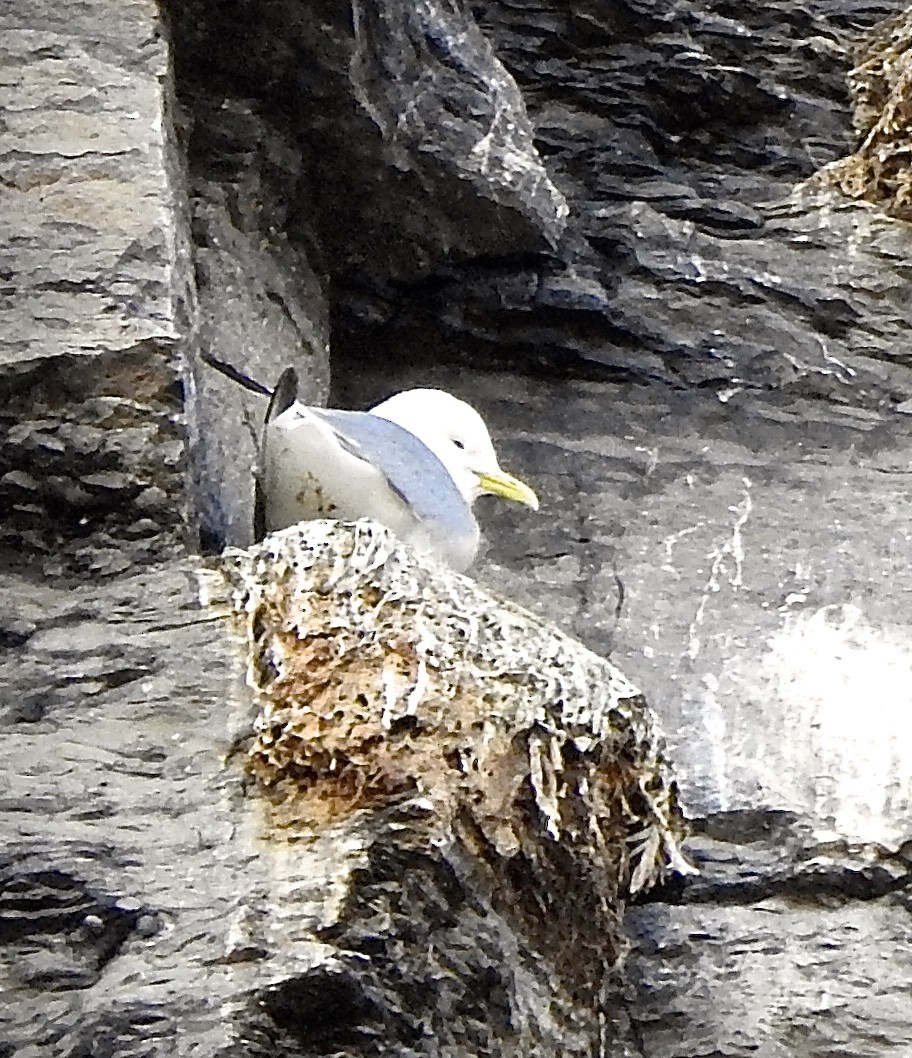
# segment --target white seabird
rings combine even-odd
[[[257,491],[257,536],[317,517],[350,520],[368,517],[388,527],[404,542],[440,558],[459,572],[469,566],[477,553],[480,532],[471,508],[478,496],[490,494],[538,509],[538,498],[529,486],[501,469],[484,420],[472,407],[448,393],[433,389],[404,390],[366,412],[326,409],[298,404],[296,374],[288,368],[275,388],[264,428]]]

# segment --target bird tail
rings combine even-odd
[[[266,429],[271,422],[294,404],[297,398],[299,384],[296,370],[292,367],[287,367],[281,374],[272,391],[264,420],[263,434],[260,451],[260,467],[255,480],[254,507],[254,541],[261,541],[266,533],[266,509],[265,496],[261,482],[262,462],[264,457]]]
[[[294,403],[297,398],[299,385],[297,373],[294,368],[289,367],[284,370],[274,388],[270,389],[265,385],[226,362],[214,356],[208,351],[203,351],[199,354],[204,362],[247,390],[256,394],[269,397],[270,401],[264,422],[269,423]]]
[[[297,398],[299,385],[297,371],[292,367],[287,367],[283,371],[273,389],[265,418],[265,424],[269,423],[294,404]]]
[[[202,350],[199,355],[204,362],[247,390],[262,396],[272,396],[272,391],[261,383],[252,378],[229,363],[216,357],[209,350]]]

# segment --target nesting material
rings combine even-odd
[[[912,171],[909,161],[911,147],[909,131],[912,120],[912,14],[907,11],[875,25],[858,48],[855,66],[848,77],[855,107],[853,123],[861,139],[856,151],[824,168],[819,175],[820,181],[833,185],[850,198],[861,199],[879,206],[892,216],[905,220],[912,220]]]
[[[474,582],[410,551],[377,523],[316,521],[277,532],[249,551],[228,551],[223,560],[233,607],[246,637],[250,680],[259,700],[259,713],[246,765],[274,806],[276,822],[318,825],[326,819],[400,799],[419,799],[440,820],[440,833],[470,833],[493,855],[535,861],[551,845],[609,899],[647,888],[671,869],[686,869],[678,848],[685,826],[654,718],[640,694],[617,668],[533,615],[480,589]]]

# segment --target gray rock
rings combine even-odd
[[[333,527],[301,539],[293,529],[229,560],[238,636],[229,634],[224,584],[211,573],[204,579],[211,609],[201,610],[191,561],[121,577],[116,592],[103,582],[69,589],[35,585],[28,605],[43,625],[11,660],[0,655],[0,687],[11,697],[47,679],[54,687],[40,719],[2,718],[0,904],[7,1046],[65,1053],[102,1038],[111,1053],[168,1053],[181,1041],[203,1054],[266,1054],[282,1048],[349,1048],[383,1033],[408,1052],[427,1053],[426,1032],[438,1047],[495,1049],[519,1033],[535,1051],[589,1054],[599,1030],[600,989],[621,945],[616,912],[628,888],[645,888],[673,862],[682,823],[660,744],[642,700],[616,669],[514,607],[500,608],[471,582],[392,548],[387,535]],[[337,718],[301,757],[298,794],[293,794],[294,760],[274,769],[308,714],[304,698],[269,675],[288,661],[305,682],[323,679],[314,661],[342,612],[352,615],[348,634],[332,633],[360,693],[336,697]],[[252,731],[246,669],[259,672],[260,713]],[[300,592],[314,577],[320,607],[300,609]],[[338,766],[306,778],[333,746]],[[385,743],[376,741],[378,711],[391,713]],[[281,710],[289,707],[288,742],[277,739]],[[558,945],[546,922],[563,922]],[[281,630],[296,621],[300,639]]]
[[[17,0],[0,13],[5,66],[0,331],[0,772],[0,938],[5,996],[0,1051],[40,1054],[354,1054],[602,1053],[644,1058],[712,1053],[804,1057],[904,1054],[910,1035],[906,949],[909,879],[907,418],[912,392],[907,364],[909,232],[885,211],[903,214],[906,142],[896,130],[909,37],[902,19],[880,28],[865,53],[856,36],[899,3],[775,3],[729,11],[688,4],[372,3],[172,3],[167,26],[152,0],[67,6]],[[573,841],[539,872],[490,850],[491,819],[475,829],[476,845],[440,842],[439,816],[406,797],[296,830],[243,771],[254,719],[238,651],[259,643],[256,621],[243,648],[199,604],[184,532],[214,546],[247,541],[252,463],[263,402],[217,373],[213,361],[268,384],[294,359],[314,401],[326,395],[331,330],[335,398],[360,406],[407,384],[442,383],[479,406],[493,424],[504,462],[529,476],[546,500],[538,517],[491,505],[480,512],[490,540],[478,581],[541,613],[624,666],[662,716],[695,829],[688,848],[702,874],[666,883],[629,912],[631,948],[622,974],[598,976],[623,945],[616,921],[591,899],[607,883]]]
[[[503,366],[561,377],[659,379],[676,386],[772,388],[871,405],[908,399],[912,386],[904,349],[910,320],[903,268],[909,253],[909,231],[863,201],[847,199],[817,173],[853,150],[849,72],[859,55],[857,31],[903,9],[898,3],[844,5],[775,3],[725,16],[700,4],[552,5],[494,2],[471,5],[503,62],[524,89],[537,146],[570,208],[563,244],[548,258],[521,262],[476,259],[453,264],[415,292],[398,291],[392,315],[365,314],[362,301],[342,302],[334,354],[358,372],[366,346],[392,359],[403,348],[433,364],[442,348],[450,361]],[[889,146],[889,168],[901,165],[903,140]]]
[[[0,207],[2,269],[10,283],[0,309],[0,367],[3,371],[0,413],[0,502],[3,544],[16,549],[55,551],[91,530],[116,531],[129,507],[120,490],[82,485],[100,474],[162,489],[171,499],[156,519],[163,544],[185,522],[180,454],[183,448],[178,349],[192,300],[187,231],[179,208],[182,180],[173,127],[161,117],[170,105],[169,53],[158,13],[151,5],[135,3],[117,19],[117,32],[102,4],[86,5],[65,17],[50,3],[5,5],[0,17],[4,67],[17,72],[3,84],[5,128],[0,165],[5,192]],[[74,555],[73,566],[86,568]]]
[[[306,149],[302,186],[309,206],[289,216],[289,229],[318,237],[327,271],[357,288],[390,291],[392,284],[422,280],[447,262],[540,253],[558,245],[566,223],[567,205],[548,175],[535,148],[523,96],[470,15],[455,3],[418,4],[389,0],[346,8],[325,0],[303,8],[295,2],[278,2],[265,9],[243,1],[213,16],[205,0],[175,6],[175,44],[179,70],[196,70],[203,55],[221,94],[232,84],[255,84],[264,105],[292,122]]]
[[[328,305],[324,281],[314,272],[305,248],[287,238],[288,215],[301,177],[302,159],[291,130],[264,119],[253,100],[220,98],[216,101],[194,96],[192,105],[191,198],[198,308],[188,407],[194,432],[190,451],[193,486],[203,544],[209,549],[250,543],[253,535],[253,475],[267,399],[249,392],[213,368],[214,360],[270,389],[286,366],[295,365],[306,391],[301,396],[315,404],[325,403],[328,389]]]
[[[909,855],[912,796],[907,700],[910,675],[908,519],[901,500],[909,485],[909,447],[902,414],[741,392],[724,396],[620,384],[532,382],[517,375],[440,370],[404,373],[395,382],[430,381],[473,399],[488,419],[504,461],[537,487],[543,505],[538,515],[491,505],[480,515],[489,546],[477,580],[558,622],[593,648],[610,654],[642,687],[662,720],[695,834],[685,847],[701,873],[657,892],[628,916],[633,942],[611,1031],[617,1054],[684,1057],[710,1047],[726,1054],[819,1055],[838,1045],[847,1053],[890,1054],[910,1032],[902,936],[912,877]]]

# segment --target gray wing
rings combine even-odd
[[[310,409],[330,424],[342,444],[355,455],[369,462],[381,471],[390,487],[408,506],[418,519],[427,525],[437,527],[444,536],[452,539],[473,537],[478,532],[474,516],[448,471],[437,457],[419,439],[397,424],[365,412],[351,412],[328,409]]]

